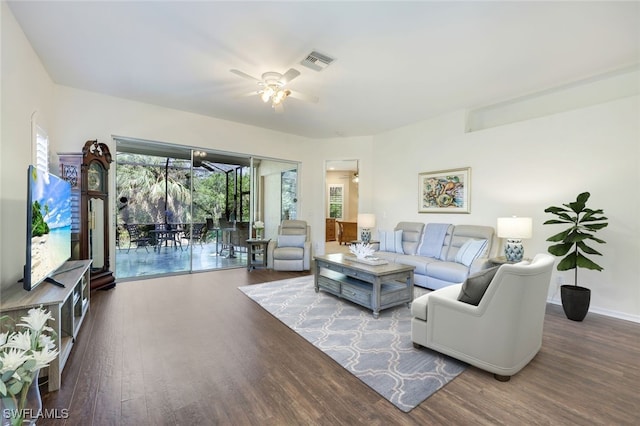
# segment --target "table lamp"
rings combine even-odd
[[[358,215],[357,219],[358,225],[362,228],[361,233],[361,241],[368,244],[371,240],[371,228],[375,227],[375,215],[373,214],[363,213]]]
[[[498,238],[508,238],[505,247],[505,256],[507,261],[514,262],[520,262],[523,258],[524,251],[522,243],[522,239],[527,238],[531,238],[532,234],[532,218],[514,216],[514,217],[497,218],[497,234]]]

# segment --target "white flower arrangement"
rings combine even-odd
[[[365,243],[359,243],[355,244],[351,244],[349,248],[350,252],[355,255],[359,259],[364,259],[370,256],[372,256],[375,250],[371,244]]]
[[[23,417],[25,413],[28,389],[37,376],[40,369],[46,367],[55,359],[58,354],[53,338],[55,334],[54,330],[46,325],[48,320],[53,320],[52,314],[41,307],[29,309],[27,316],[21,318],[22,323],[15,325],[25,330],[0,333],[0,396],[4,410],[10,410],[0,414],[4,417],[10,415],[12,425],[22,425]]]
[[[253,226],[255,230],[256,229],[264,229],[264,222],[260,221],[255,221]]]

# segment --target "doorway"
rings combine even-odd
[[[325,253],[349,253],[349,242],[351,238],[352,228],[357,229],[357,222],[359,199],[359,160],[326,160],[325,166]],[[341,224],[343,229],[347,227],[347,233],[341,230]]]

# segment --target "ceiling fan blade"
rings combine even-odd
[[[299,71],[293,68],[291,68],[284,74],[283,74],[279,81],[283,85],[284,85],[288,83],[295,78],[300,75]]]
[[[263,81],[255,77],[249,75],[239,70],[235,69],[232,69],[229,71],[243,78],[250,79],[248,80],[253,80],[259,82]]]
[[[287,96],[294,98],[308,102],[315,103],[319,102],[319,98],[316,96],[302,93],[295,91],[290,91],[290,94]]]

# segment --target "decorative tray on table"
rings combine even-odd
[[[368,256],[364,258],[358,258],[355,256],[349,256],[347,255],[343,257],[347,260],[361,263],[374,266],[388,264],[388,261],[378,258],[379,257]]]

